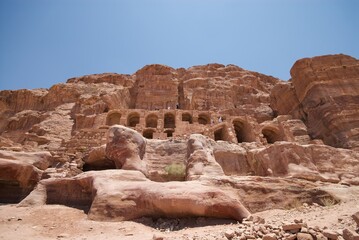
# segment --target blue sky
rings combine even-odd
[[[359,1],[351,0],[216,0],[59,0],[0,0],[0,89],[47,88],[56,83],[63,82],[72,77],[95,73],[112,72],[131,74],[145,65],[155,63],[163,64],[177,68],[210,63],[235,64],[243,68],[274,76],[286,80],[290,78],[289,71],[294,62],[301,58],[327,54],[344,53],[359,59]]]

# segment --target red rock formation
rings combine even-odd
[[[44,204],[63,204],[78,207],[89,212],[89,218],[100,220],[116,220],[131,219],[143,216],[168,216],[172,217],[195,216],[225,217],[240,220],[249,214],[246,208],[254,212],[275,207],[290,207],[298,200],[320,203],[322,197],[337,201],[322,185],[330,183],[347,185],[359,185],[359,156],[357,151],[359,140],[358,60],[344,55],[335,55],[298,60],[291,70],[292,81],[282,82],[275,78],[242,69],[233,65],[210,64],[183,69],[175,69],[162,65],[148,65],[131,75],[106,73],[70,79],[65,83],[55,85],[49,89],[6,91],[0,91],[0,149],[35,152],[46,150],[54,164],[46,164],[40,167],[33,162],[13,161],[12,157],[0,157],[0,182],[6,191],[0,192],[8,201],[19,202],[37,183],[37,187],[21,205]],[[28,157],[13,157],[37,160],[37,155],[29,153]],[[346,147],[350,150],[334,147]]]
[[[279,114],[290,114],[297,118],[303,119],[308,128],[309,133],[312,138],[320,138],[327,144],[331,146],[358,149],[359,145],[359,120],[359,60],[345,55],[328,55],[323,56],[298,60],[291,69],[292,80],[287,83],[283,83],[278,85],[273,88],[271,96],[271,107]]]
[[[117,168],[129,170],[137,170],[141,172],[146,175],[148,175],[147,170],[146,163],[143,159],[145,153],[146,147],[146,140],[137,132],[129,128],[122,126],[118,125],[114,125],[109,129],[108,140],[106,146],[106,157],[114,162]]]
[[[29,192],[33,190],[37,183],[41,179],[43,171],[51,165],[52,161],[51,155],[49,152],[45,152],[27,153],[23,152],[1,151],[0,149],[0,196],[1,202],[5,202],[14,203],[18,202],[24,198]]]
[[[138,171],[122,170],[108,170],[106,171],[84,173],[70,179],[50,179],[41,181],[37,189],[30,194],[20,205],[25,206],[48,204],[61,204],[75,206],[89,211],[89,218],[96,220],[129,220],[147,216],[159,217],[163,216],[172,217],[205,216],[207,217],[230,218],[240,221],[244,218],[249,216],[249,212],[231,192],[221,190],[217,188],[208,186],[199,182],[176,182],[158,183],[149,181],[145,176]]]

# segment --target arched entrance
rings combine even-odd
[[[263,128],[262,131],[262,133],[264,137],[267,141],[268,144],[272,144],[277,141],[281,141],[282,140],[280,136],[280,134],[278,134],[278,130],[276,130],[268,128]]]
[[[174,114],[170,113],[166,113],[164,116],[164,128],[175,128],[175,118]]]
[[[182,116],[182,121],[184,122],[185,121],[190,123],[191,125],[192,123],[193,122],[192,117],[190,113],[183,113]]]
[[[128,115],[127,120],[127,126],[132,127],[136,127],[136,126],[139,122],[140,121],[140,117],[138,113],[132,113]]]
[[[146,119],[146,127],[155,128],[157,128],[158,120],[158,118],[156,114],[151,114],[147,116]]]
[[[224,128],[222,127],[214,131],[214,140],[216,141],[220,140],[224,140]]]
[[[254,141],[254,137],[252,136],[252,132],[250,128],[249,124],[241,120],[234,120],[233,123],[233,125],[238,143],[248,142],[252,142]]]
[[[150,129],[147,129],[143,131],[143,137],[147,138],[148,139],[153,139],[153,136],[154,130]]]
[[[116,124],[120,124],[121,115],[122,114],[116,112],[108,114],[106,121],[106,125],[111,126]]]
[[[210,118],[208,114],[202,114],[204,113],[200,114],[199,113],[198,119],[198,123],[201,124],[206,125],[210,123]]]

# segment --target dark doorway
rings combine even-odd
[[[170,113],[166,113],[164,117],[164,128],[175,128],[175,117],[174,115]]]
[[[140,117],[138,113],[132,113],[128,116],[127,121],[127,126],[132,127],[136,127],[136,126],[139,122],[140,121]]]

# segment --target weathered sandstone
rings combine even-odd
[[[158,64],[148,65],[131,75],[108,73],[91,75],[69,79],[66,83],[57,84],[48,89],[0,91],[0,149],[6,151],[0,151],[0,201],[17,203],[23,199],[21,206],[29,206],[47,204],[61,204],[82,209],[94,220],[126,220],[149,216],[154,217],[213,217],[240,220],[256,212],[275,208],[290,209],[302,204],[333,205],[345,200],[340,192],[359,185],[359,120],[359,67],[358,60],[344,55],[330,55],[298,60],[291,69],[292,80],[286,82],[232,65],[211,64],[177,69]],[[246,233],[227,232],[228,238],[307,239],[325,237],[322,232],[312,232],[304,226],[295,233],[276,228],[275,236],[268,231],[251,230]]]
[[[359,97],[359,60],[345,55],[328,55],[323,56],[298,60],[291,69],[292,80],[286,83],[279,84],[272,89],[271,98],[271,106],[277,114],[290,114],[297,118],[301,119],[307,124],[309,135],[313,138],[320,138],[327,144],[337,147],[358,149],[358,139]]]
[[[128,220],[146,216],[161,217],[159,216],[177,217],[200,216],[223,218],[232,218],[240,221],[244,218],[249,216],[249,212],[232,193],[213,187],[207,186],[200,182],[176,182],[158,183],[150,181],[141,173],[137,171],[125,170],[108,170],[99,172],[89,172],[81,174],[73,178],[55,179],[49,179],[41,181],[37,188],[24,200],[19,204],[22,206],[48,204],[62,204],[70,206],[74,206],[89,211],[89,218],[96,220]]]
[[[146,163],[143,159],[145,153],[146,147],[146,140],[137,132],[129,128],[124,127],[119,125],[113,125],[109,130],[108,137],[108,141],[106,147],[106,157],[114,162],[117,168],[120,168],[128,170],[137,170],[142,172],[143,174],[147,175],[147,170]]]
[[[41,179],[43,171],[49,167],[52,163],[52,155],[48,152],[43,152],[27,153],[23,152],[1,151],[0,149],[0,196],[1,202],[18,202],[33,190],[37,183]]]

